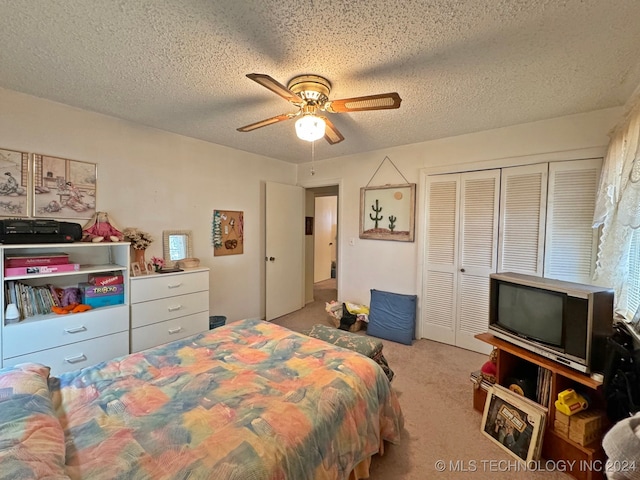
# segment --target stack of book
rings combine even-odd
[[[475,385],[479,384],[479,388],[480,388],[485,391],[487,391],[494,385],[491,383],[483,377],[482,378],[480,370],[475,371],[471,372],[470,377],[471,382]]]
[[[36,286],[32,286],[16,281],[8,280],[5,284],[6,291],[5,292],[6,303],[12,303],[16,305],[20,314],[19,320],[37,315],[42,315],[52,313],[52,306],[61,306],[58,294],[57,294],[53,285]]]
[[[551,380],[552,372],[549,370],[541,366],[538,367],[537,386],[537,390],[536,394],[537,398],[537,403],[545,407],[549,407],[552,400],[550,395],[551,389]]]
[[[58,252],[53,252],[49,253],[43,253],[38,255],[8,254],[5,257],[5,277],[33,274],[40,274],[62,272],[79,271],[79,264],[69,262],[69,254]]]

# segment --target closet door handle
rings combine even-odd
[[[466,269],[462,268],[461,267],[460,272],[464,273],[466,271],[464,270]]]
[[[181,283],[173,284],[168,284],[168,288],[170,289],[177,288],[181,286],[182,286],[182,281]]]
[[[182,327],[176,327],[178,328],[169,329],[168,332],[170,334],[175,334],[180,332],[181,330],[182,332]]]
[[[80,354],[72,357],[68,357],[64,358],[64,361],[68,363],[73,364],[83,361],[87,360],[87,358],[84,354]]]
[[[79,333],[86,331],[87,331],[87,328],[83,325],[77,327],[65,328],[64,330],[65,332],[70,334]]]
[[[168,311],[171,312],[179,310],[182,308],[182,305],[176,305],[178,306],[174,306],[168,307]]]

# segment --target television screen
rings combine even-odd
[[[556,292],[500,282],[498,286],[497,324],[519,335],[546,343],[558,347],[562,346],[563,312],[564,294]]]

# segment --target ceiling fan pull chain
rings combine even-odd
[[[315,141],[313,141],[312,143],[311,141],[312,155],[312,163],[310,172],[311,176],[314,176],[315,174],[314,164],[315,156],[315,148],[314,150],[315,145]]]
[[[371,182],[378,172],[381,167],[384,163],[385,161],[389,161],[404,180],[405,184],[409,184],[408,180],[406,178],[394,163],[388,156],[385,156],[370,179],[365,188],[369,186]]]

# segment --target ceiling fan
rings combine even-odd
[[[238,128],[239,132],[249,132],[259,128],[298,117],[296,124],[296,132],[299,138],[310,141],[314,141],[324,136],[329,144],[335,144],[345,140],[343,136],[325,116],[317,115],[318,112],[341,113],[399,108],[402,100],[396,92],[335,100],[328,100],[332,85],[326,78],[315,75],[303,75],[292,78],[286,87],[268,75],[251,73],[247,77],[287,100],[298,109],[294,112],[283,114]]]

